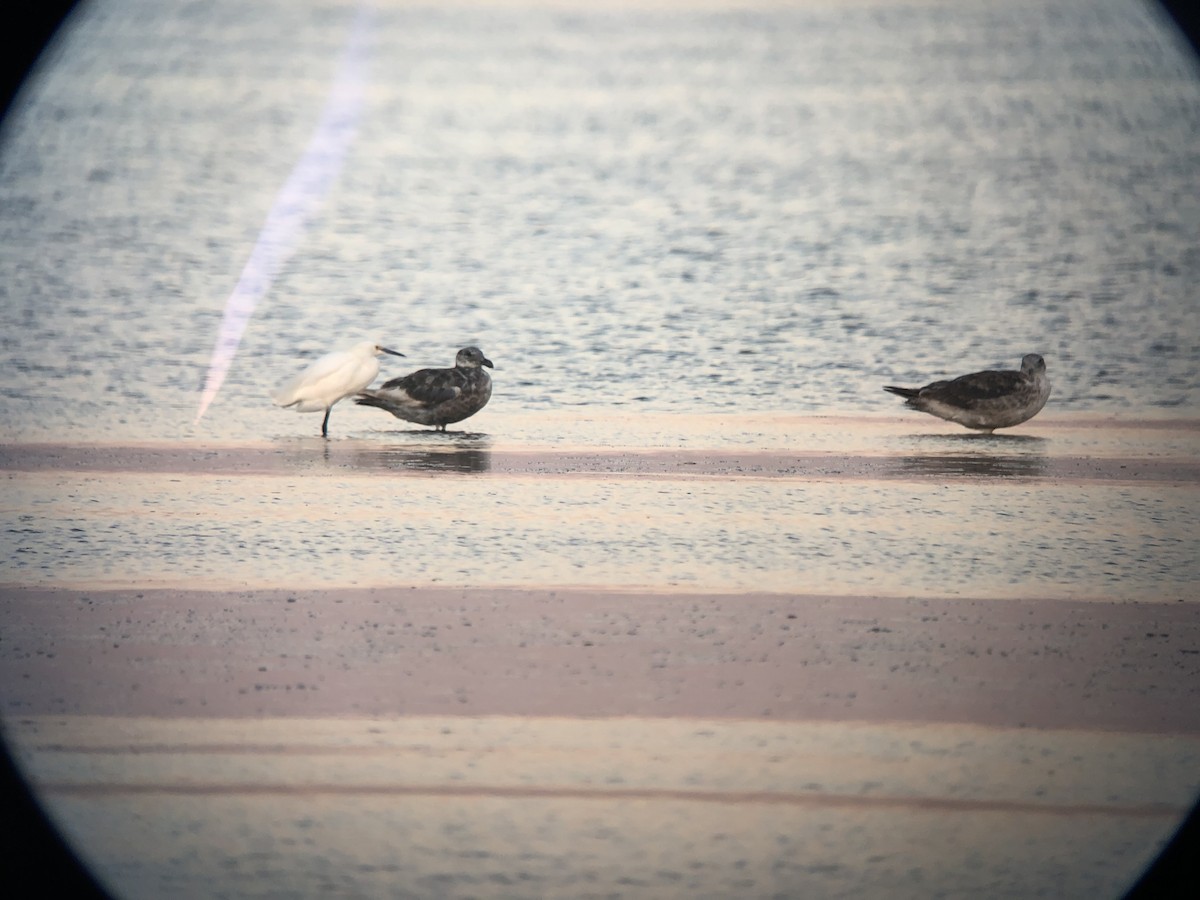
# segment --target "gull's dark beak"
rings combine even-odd
[[[391,355],[401,357],[405,357],[405,354],[399,352],[385,347],[379,347],[380,351]]]
[[[494,368],[492,362],[486,358],[482,358],[482,365],[486,366],[490,368]]]

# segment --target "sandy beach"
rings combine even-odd
[[[769,896],[849,892],[914,897],[967,890],[1016,898],[1056,884],[1069,894],[1116,895],[1153,856],[1191,805],[1200,750],[1200,618],[1188,567],[1195,556],[1196,426],[1166,421],[1137,426],[1049,419],[1032,440],[946,435],[935,422],[785,418],[757,425],[755,448],[710,439],[711,446],[551,446],[465,434],[434,441],[419,432],[319,442],[305,438],[253,444],[10,444],[0,448],[16,574],[2,587],[4,733],[54,816],[99,876],[122,897],[203,896],[216,884],[245,896],[303,895],[320,883],[333,895],[462,896]],[[727,433],[698,417],[678,424],[682,437]]]
[[[642,591],[417,588],[215,592],[174,590],[80,591],[4,589],[7,652],[0,664],[7,714],[239,717],[364,715],[371,716],[721,717],[762,720],[954,723],[1013,728],[1051,728],[1200,735],[1195,675],[1200,662],[1200,620],[1192,604],[1075,602],[751,594],[650,593]]]

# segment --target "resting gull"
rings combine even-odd
[[[904,397],[908,407],[960,424],[968,428],[992,433],[994,429],[1010,427],[1029,420],[1045,406],[1051,390],[1043,357],[1037,354],[1029,354],[1023,357],[1020,370],[993,370],[977,372],[946,381],[937,381],[920,388],[885,386],[884,390]]]
[[[385,382],[379,389],[362,391],[354,398],[357,404],[381,408],[401,419],[423,425],[432,425],[441,431],[446,431],[446,425],[464,420],[484,407],[491,397],[491,377],[482,367],[493,368],[492,364],[479,348],[471,346],[458,350],[454,367],[441,369],[422,369],[408,375]]]

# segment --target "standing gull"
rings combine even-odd
[[[323,437],[328,437],[328,422],[332,406],[342,399],[357,393],[369,385],[378,374],[380,367],[378,355],[384,353],[401,357],[405,354],[365,341],[346,351],[332,352],[314,361],[305,371],[272,394],[272,401],[278,406],[301,412],[325,412],[321,432]]]
[[[992,433],[994,429],[1014,426],[1030,419],[1044,407],[1051,392],[1044,359],[1039,354],[1029,354],[1023,357],[1020,370],[993,370],[977,372],[946,381],[937,381],[920,388],[885,386],[884,390],[905,397],[908,407],[960,424],[968,428]]]
[[[482,367],[493,368],[492,362],[486,358],[480,349],[472,346],[461,349],[457,353],[454,367],[441,369],[422,369],[408,375],[388,381],[378,389],[361,391],[355,399],[357,404],[381,408],[401,419],[423,425],[432,425],[441,431],[446,431],[446,425],[464,420],[484,407],[491,397],[491,377]]]

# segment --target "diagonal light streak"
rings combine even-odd
[[[235,288],[227,301],[194,424],[199,421],[219,391],[234,358],[245,328],[258,302],[265,294],[292,253],[300,236],[339,174],[348,148],[356,133],[363,102],[366,69],[365,52],[371,17],[368,2],[360,6],[330,94],[318,125],[305,151],[279,193]]]

